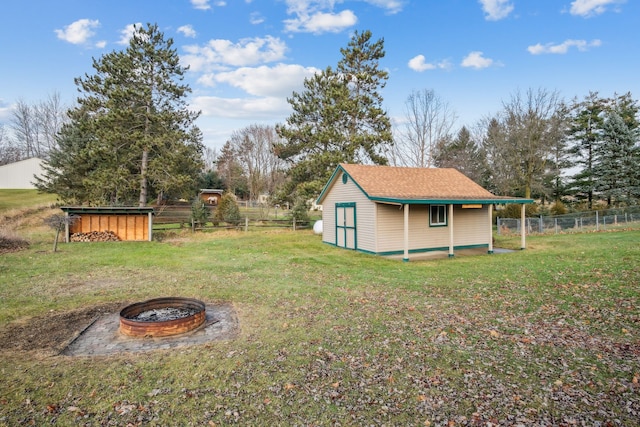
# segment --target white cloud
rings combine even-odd
[[[12,116],[13,106],[9,104],[7,104],[4,100],[0,98],[0,131],[2,131],[1,126],[3,122],[8,122],[11,116]]]
[[[208,71],[220,68],[220,66],[233,66],[237,67],[246,66],[277,61],[283,59],[287,48],[285,43],[278,38],[270,36],[262,38],[251,38],[241,39],[238,43],[234,43],[228,40],[218,39],[211,40],[204,46],[191,45],[183,47],[187,53],[186,55],[181,55],[182,61],[189,66],[192,71]]]
[[[461,66],[466,67],[481,69],[489,67],[494,65],[494,61],[491,59],[483,57],[483,52],[479,51],[473,51],[466,56],[462,61]]]
[[[405,2],[400,0],[364,0],[368,3],[385,9],[391,14],[399,13],[403,7]]]
[[[210,0],[190,0],[191,3],[194,8],[200,10],[207,10],[211,9],[210,2]],[[226,6],[226,1],[221,0],[213,2],[215,6],[220,7]]]
[[[339,32],[356,24],[358,20],[355,14],[350,10],[345,10],[338,13],[333,13],[317,12],[311,15],[303,14],[299,14],[297,18],[285,20],[285,30],[292,32],[308,32],[316,34],[327,32]]]
[[[209,4],[209,0],[191,0],[191,2],[192,6],[196,9],[203,10],[207,10],[211,8]]]
[[[184,25],[177,28],[178,32],[183,34],[185,37],[194,38],[195,38],[197,34],[196,32],[191,25]]]
[[[95,45],[96,47],[101,49],[105,47],[106,47],[107,43],[105,40],[103,40],[95,43]]]
[[[96,33],[92,30],[99,27],[100,23],[98,20],[80,19],[66,26],[62,30],[58,29],[54,30],[58,38],[73,44],[86,44],[92,36]]]
[[[352,10],[347,9],[340,11],[334,11],[336,4],[342,4],[344,0],[284,0],[287,5],[287,13],[291,18],[284,20],[285,27],[285,31],[292,32],[308,32],[318,34],[326,32],[339,32],[353,26],[358,22],[358,18]],[[385,9],[388,13],[393,14],[400,12],[407,0],[361,0],[374,6]]]
[[[203,116],[208,117],[208,116],[222,118],[244,119],[249,118],[253,120],[258,119],[267,119],[280,118],[289,114],[290,110],[290,106],[284,98],[275,97],[255,98],[225,98],[209,96],[200,96],[194,98],[190,105],[190,107],[197,111],[201,111]]]
[[[527,49],[532,55],[545,54],[566,54],[571,47],[575,47],[580,51],[586,51],[592,47],[598,47],[602,45],[601,40],[595,39],[590,42],[583,40],[575,40],[569,39],[560,44],[555,44],[550,43],[543,45],[539,43],[528,47]]]
[[[203,85],[213,86],[219,83],[223,83],[243,90],[249,94],[254,96],[269,97],[286,97],[291,95],[294,90],[302,90],[304,79],[312,76],[321,70],[311,67],[304,67],[300,65],[288,64],[279,64],[273,67],[263,66],[253,68],[249,67],[244,67],[231,71],[217,73],[213,73],[202,76],[198,81]]]
[[[129,24],[124,28],[120,31],[120,38],[117,43],[121,45],[128,45],[135,31],[135,28],[138,27],[138,28],[142,27],[142,24],[138,22],[138,23],[133,24]]]
[[[451,68],[450,62],[446,60],[441,61],[437,63],[427,63],[425,56],[420,54],[409,60],[408,65],[411,69],[418,72],[422,72],[427,70],[440,69],[447,69]]]
[[[485,13],[485,20],[496,21],[505,18],[513,11],[514,7],[508,0],[479,0]]]
[[[263,23],[265,20],[265,18],[258,12],[252,12],[250,16],[250,23],[256,25]]]
[[[627,0],[576,0],[571,3],[570,14],[575,15],[586,17],[592,16],[604,13],[608,6],[623,3]]]

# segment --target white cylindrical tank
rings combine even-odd
[[[319,220],[315,222],[313,228],[314,234],[318,235],[323,233],[323,221],[321,220]]]

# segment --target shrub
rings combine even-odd
[[[210,211],[203,201],[198,198],[194,200],[191,206],[191,218],[193,222],[204,225],[208,222]]]
[[[290,213],[290,219],[295,219],[298,223],[299,221],[306,222],[310,221],[309,212],[309,207],[306,201],[298,197],[295,202],[295,203]]]
[[[509,204],[505,208],[496,212],[497,217],[508,218],[521,218],[521,204]],[[527,217],[537,216],[538,212],[538,208],[537,205],[533,204],[526,204],[525,207],[525,213]]]
[[[241,221],[241,216],[239,208],[234,195],[231,193],[224,193],[216,209],[214,217],[214,222],[218,223],[223,221],[230,224],[237,226]]]
[[[3,253],[13,252],[28,248],[29,246],[29,242],[9,232],[1,231],[0,229],[0,254]]]
[[[566,207],[563,202],[558,200],[551,206],[550,211],[551,215],[563,215],[567,213],[568,211]]]

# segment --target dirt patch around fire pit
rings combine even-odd
[[[5,324],[0,329],[0,350],[13,353],[17,351],[30,351],[41,352],[45,354],[57,354],[79,333],[81,329],[95,318],[105,314],[117,311],[125,304],[121,303],[111,303],[63,312],[53,312],[46,315],[21,320]]]
[[[236,337],[239,331],[239,324],[236,312],[231,304],[206,304],[206,321],[201,327],[188,333],[172,337],[158,338],[133,338],[122,335],[119,331],[119,311],[127,303],[111,303],[60,313],[54,313],[9,323],[0,328],[0,352],[14,352],[18,351],[33,352],[46,356],[58,355],[77,356],[110,355],[125,352],[132,353],[157,349],[166,349],[201,344],[211,341],[232,339]]]

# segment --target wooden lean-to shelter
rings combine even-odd
[[[70,236],[75,233],[105,232],[110,231],[114,233],[120,240],[129,241],[152,241],[152,232],[154,207],[60,207],[66,215],[74,218],[70,225],[68,225],[65,231],[66,237],[66,242],[70,242]]]

